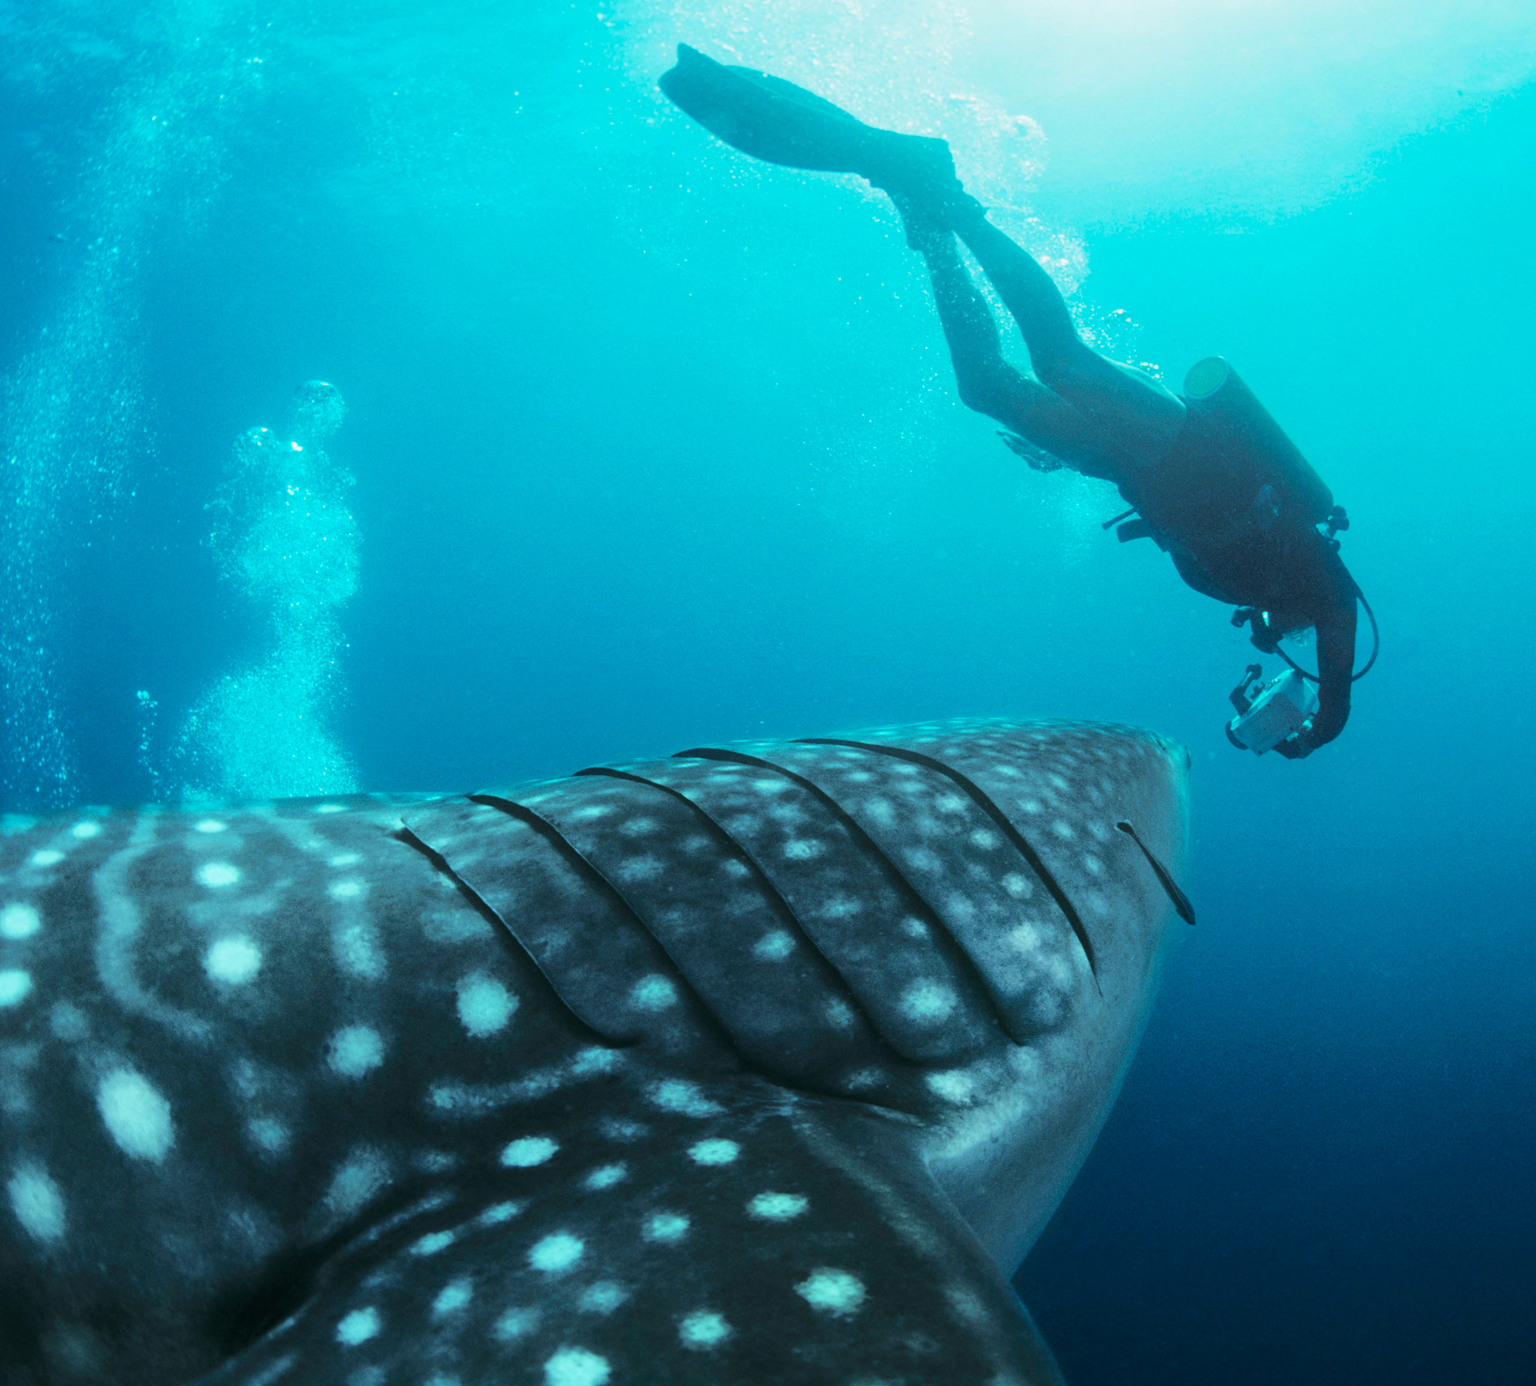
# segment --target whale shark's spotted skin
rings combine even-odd
[[[1047,1383],[1059,1378],[1006,1279],[1055,1207],[1106,1115],[1145,1018],[1173,904],[1123,822],[1177,876],[1184,846],[1183,750],[1129,728],[985,722],[887,729],[840,741],[734,746],[466,799],[301,801],[200,812],[102,812],[8,827],[0,857],[0,1375],[6,1385],[485,1386],[602,1386],[606,1383]]]

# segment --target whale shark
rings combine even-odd
[[[1158,735],[1121,726],[983,720],[928,723],[812,740],[726,744],[463,797],[369,796],[178,809],[95,810],[4,824],[0,858],[0,1375],[6,1386],[277,1386],[603,1386],[607,1383],[1049,1386],[1062,1378],[1009,1278],[1059,1203],[1106,1118],[1146,1022],[1167,940],[1192,911],[1177,883],[1186,863],[1186,752]]]

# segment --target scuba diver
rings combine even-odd
[[[1188,586],[1238,608],[1233,625],[1249,624],[1256,648],[1284,659],[1291,669],[1267,688],[1246,691],[1260,670],[1252,665],[1230,696],[1239,713],[1227,735],[1240,748],[1300,759],[1339,735],[1350,713],[1358,588],[1339,557],[1335,533],[1348,527],[1347,517],[1307,461],[1223,359],[1213,356],[1191,368],[1181,397],[1141,370],[1110,361],[1081,341],[1062,295],[1042,265],[988,220],[986,209],[962,189],[945,141],[877,129],[794,84],[747,68],[724,66],[681,44],[677,63],[659,82],[668,98],[724,142],[765,161],[803,169],[859,174],[893,198],[911,245],[925,259],[963,403],[1005,426],[1004,442],[1038,470],[1067,466],[1115,484],[1131,509],[1115,519],[1121,541],[1150,536],[1169,555]],[[961,259],[956,238],[970,250],[1022,332],[1035,377],[1006,362],[994,318]],[[1319,668],[1316,678],[1299,669],[1277,642],[1314,627]]]

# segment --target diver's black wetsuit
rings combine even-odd
[[[752,157],[795,168],[856,173],[890,194],[903,215],[911,244],[926,256],[963,400],[1083,473],[1114,481],[1189,583],[1204,594],[1269,613],[1267,631],[1280,633],[1311,625],[1317,628],[1321,703],[1309,730],[1276,748],[1298,757],[1339,735],[1349,713],[1357,589],[1335,553],[1280,486],[1268,485],[1254,462],[1231,456],[1197,400],[1180,400],[1144,373],[1109,362],[1080,341],[1060,293],[1039,263],[986,220],[985,210],[962,190],[945,141],[870,127],[818,95],[769,74],[722,65],[681,44],[677,65],[659,79],[666,96],[717,136]],[[956,233],[970,248],[1023,331],[1037,379],[1025,376],[1004,361],[995,322],[958,256]]]
[[[980,213],[930,223],[908,200],[899,199],[911,242],[927,261],[962,400],[1083,473],[1112,481],[1146,522],[1189,586],[1218,600],[1267,612],[1272,632],[1316,627],[1320,705],[1309,730],[1275,748],[1288,757],[1304,756],[1341,733],[1349,714],[1356,625],[1356,586],[1332,545],[1304,516],[1292,514],[1252,467],[1228,455],[1197,400],[1180,400],[1144,373],[1109,362],[1080,340],[1063,298],[1042,266]],[[965,240],[1022,331],[1037,379],[1028,378],[1004,360],[995,321],[959,257],[954,234]]]

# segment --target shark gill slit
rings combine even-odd
[[[1010,1041],[1016,1044],[1028,1044],[1034,1033],[1015,1028],[985,974],[950,931],[947,925],[878,845],[834,799],[817,785],[795,772],[758,757],[730,749],[696,748],[676,753],[674,758],[694,758],[741,764],[763,769],[782,776],[804,789],[829,810],[884,873],[913,915],[921,919],[938,945],[962,975],[970,979],[986,1006],[991,1020]]]
[[[863,1022],[889,1062],[899,1066],[936,1067],[902,1055],[883,1033],[847,981],[810,935],[788,902],[767,877],[755,859],[726,829],[684,794],[672,788],[629,772],[603,767],[593,767],[576,772],[578,776],[604,776],[644,785],[670,795],[686,805],[722,843],[728,852],[738,857],[750,871],[774,913],[791,928],[821,968],[834,979],[841,999]]]
[[[982,789],[962,773],[934,758],[908,749],[835,738],[805,738],[802,744],[847,746],[925,766],[942,774],[963,790],[994,822],[1034,871],[1065,916],[1085,955],[1096,984],[1099,985],[1094,948],[1086,927],[1072,902],[1031,844]]]
[[[474,802],[496,809],[525,823],[554,848],[593,890],[607,897],[646,935],[651,938],[671,964],[679,980],[712,1030],[712,1037],[735,1061],[744,1072],[763,1072],[763,1066],[748,1055],[737,1042],[729,1027],[705,997],[694,985],[671,952],[617,887],[566,838],[556,826],[526,806],[498,796],[475,793],[467,797]],[[772,1079],[781,1086],[807,1092],[815,1091],[776,1074]],[[816,1091],[817,1096],[830,1095]]]
[[[1196,922],[1195,915],[1191,902],[1166,869],[1140,838],[1133,826],[1127,821],[1117,821],[1116,828],[1130,836],[1140,849],[1172,903],[1178,915],[1193,927]]]
[[[508,923],[456,872],[446,858],[402,825],[391,834],[398,840],[422,854],[438,872],[448,878],[472,907],[485,918],[518,956],[529,964],[543,981],[556,1000],[587,1036],[595,1043],[607,1048],[624,1048],[638,1043],[638,1036],[614,1037],[605,1035],[594,1028],[567,1003],[558,988]]]

